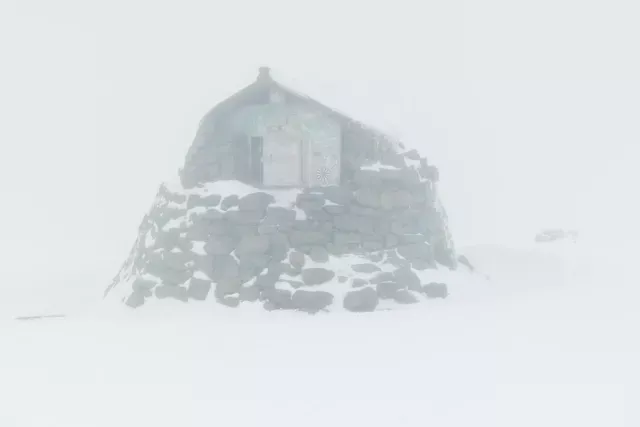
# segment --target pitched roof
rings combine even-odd
[[[271,90],[275,89],[294,99],[307,103],[333,117],[344,124],[357,127],[368,133],[373,137],[379,139],[384,140],[398,148],[404,148],[403,144],[384,132],[371,125],[355,119],[336,109],[328,106],[298,90],[292,88],[290,84],[285,85],[273,78],[270,68],[266,67],[260,67],[258,77],[255,81],[213,107],[202,119],[201,123],[209,118],[228,112],[245,103],[253,99],[268,95]]]

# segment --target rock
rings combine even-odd
[[[132,288],[134,292],[138,291],[142,292],[151,290],[155,287],[157,283],[156,282],[139,277],[135,279],[135,280],[132,284]]]
[[[239,264],[233,256],[229,255],[217,255],[213,257],[212,264],[212,269],[211,274],[208,274],[211,279],[217,282],[222,280],[236,278],[239,276]]]
[[[343,301],[343,307],[347,310],[353,312],[371,312],[375,310],[379,301],[378,296],[375,290],[369,287],[367,287],[360,290],[348,292]]]
[[[395,280],[395,276],[393,273],[389,272],[381,272],[377,274],[369,281],[373,284],[376,284],[384,282],[394,282]]]
[[[408,287],[409,290],[420,292],[422,291],[421,281],[415,272],[410,269],[412,268],[405,267],[397,270],[393,273],[396,282]]]
[[[223,212],[216,209],[208,209],[208,210],[201,214],[197,214],[191,215],[192,218],[200,220],[212,221],[221,220],[223,219],[225,214]]]
[[[224,279],[220,281],[216,284],[215,294],[217,298],[221,298],[227,295],[238,293],[241,289],[242,283],[239,278],[227,278],[229,279]]]
[[[466,266],[470,271],[474,271],[475,270],[473,266],[465,255],[459,255],[458,258],[458,262],[461,264]]]
[[[206,299],[211,288],[211,281],[195,278],[191,278],[187,290],[187,296],[192,299],[197,300],[204,300]]]
[[[296,206],[301,209],[305,211],[317,211],[321,210],[325,204],[325,199],[320,195],[305,193],[298,195],[296,201]]]
[[[128,306],[132,308],[137,308],[143,305],[145,301],[145,296],[143,292],[141,291],[135,291],[126,299],[125,304]]]
[[[231,253],[235,249],[236,243],[235,239],[227,236],[216,236],[207,242],[204,247],[205,252],[210,255],[226,255]]]
[[[301,271],[305,264],[305,257],[304,253],[297,251],[292,251],[289,256],[289,262],[295,269]]]
[[[220,304],[233,308],[238,307],[240,303],[240,299],[237,297],[230,296],[226,296],[226,297],[217,298],[217,300]]]
[[[414,260],[433,261],[433,254],[431,246],[427,243],[418,243],[416,244],[404,245],[397,248],[398,254],[410,261]]]
[[[267,272],[267,274],[261,275],[256,278],[255,285],[261,292],[266,290],[275,289],[275,284],[279,281],[280,274],[274,274]]]
[[[330,215],[333,216],[340,215],[346,213],[347,209],[345,206],[339,205],[325,205],[324,207],[324,211]]]
[[[189,196],[187,203],[187,208],[190,209],[196,207],[215,207],[219,205],[221,200],[221,196],[214,194],[203,197],[197,195],[193,195]]]
[[[155,288],[155,295],[157,299],[173,298],[187,303],[188,298],[187,289],[183,287],[179,286],[165,285],[164,284]]]
[[[322,187],[318,189],[314,189],[314,191],[318,191],[323,194],[324,198],[325,199],[333,203],[340,205],[346,205],[350,203],[353,197],[353,193],[349,189],[342,186],[328,186],[326,187]]]
[[[260,287],[256,284],[245,287],[241,287],[239,291],[239,298],[241,301],[254,302],[258,300],[260,295]]]
[[[437,283],[433,282],[423,286],[423,291],[428,298],[441,298],[443,299],[448,297],[448,288],[446,284],[442,283]]]
[[[368,264],[364,263],[366,264],[356,264],[351,266],[351,268],[354,272],[363,273],[372,273],[382,271],[379,267],[374,264]]]
[[[316,313],[324,309],[332,304],[334,299],[333,295],[327,292],[318,291],[296,290],[292,297],[292,302],[295,309],[310,313]]]
[[[421,157],[418,151],[414,149],[411,150],[406,152],[405,151],[404,156],[407,158],[415,161],[419,161],[421,158]]]
[[[220,205],[221,209],[222,209],[226,211],[232,207],[237,206],[239,201],[239,197],[236,195],[229,195],[223,199]]]
[[[360,234],[356,233],[335,233],[333,241],[334,245],[341,248],[359,245],[361,242],[361,238]]]
[[[380,208],[380,195],[368,187],[358,188],[354,194],[356,201],[361,205],[365,207],[376,208]]]
[[[269,235],[270,243],[270,248],[269,253],[274,261],[282,261],[286,259],[290,246],[289,241],[286,235],[281,233],[277,233]]]
[[[399,236],[400,241],[402,245],[409,245],[414,244],[425,243],[427,240],[427,236],[426,236],[422,234],[404,234]]]
[[[312,261],[319,263],[325,263],[329,261],[329,254],[327,250],[323,247],[319,246],[315,246],[310,250],[309,255]]]
[[[348,277],[344,276],[338,276],[338,278],[337,279],[339,283],[346,283],[348,279]]]
[[[352,280],[352,287],[355,288],[359,288],[368,285],[368,281],[365,280],[361,278],[355,278],[353,279]]]
[[[257,192],[245,196],[238,201],[238,209],[241,211],[259,211],[264,212],[270,204],[275,202],[275,198],[271,195],[266,193],[261,192]]]
[[[335,272],[322,268],[307,268],[302,271],[302,279],[306,286],[311,286],[320,285],[328,282],[332,280],[335,276]]]
[[[270,240],[268,236],[258,235],[251,236],[243,236],[236,248],[235,252],[237,256],[249,254],[262,254],[266,253],[269,249],[270,244]]]
[[[268,207],[266,213],[263,223],[269,225],[284,225],[289,224],[295,221],[296,216],[296,212],[290,209],[282,207]]]
[[[308,231],[296,230],[291,233],[289,239],[292,247],[309,246],[320,246],[324,245],[329,242],[329,236],[325,233],[317,231]]]
[[[393,299],[400,304],[413,304],[418,302],[418,300],[410,291],[406,290],[398,290],[394,295]]]
[[[249,269],[254,272],[252,275],[253,277],[269,266],[271,260],[269,256],[265,254],[250,253],[248,254],[244,254],[238,255],[239,265],[241,269],[244,268]]]
[[[259,211],[229,211],[225,213],[225,218],[230,222],[234,224],[241,225],[259,225],[265,215]]]
[[[393,234],[388,234],[385,238],[385,246],[388,248],[394,248],[398,246],[399,242],[399,240],[397,236]]]
[[[377,284],[376,289],[378,296],[383,299],[390,299],[394,298],[397,292],[402,289],[407,287],[406,286],[395,282],[383,282]]]
[[[261,299],[265,301],[264,307],[268,310],[285,309],[290,309],[294,308],[293,306],[291,292],[287,290],[277,289],[276,288],[262,291],[261,295]]]
[[[410,207],[413,202],[413,198],[410,192],[406,190],[402,190],[394,191],[390,190],[382,193],[380,197],[380,204],[382,208],[386,210],[401,209]]]

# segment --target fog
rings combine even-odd
[[[236,1],[57,1],[32,0],[0,3],[0,114],[0,174],[2,253],[3,288],[17,287],[17,281],[45,281],[51,287],[83,276],[98,283],[114,274],[136,236],[136,229],[161,182],[180,167],[201,116],[213,105],[255,79],[259,65],[268,65],[322,101],[388,131],[429,157],[441,170],[441,191],[457,244],[529,239],[542,227],[571,227],[603,237],[633,235],[638,211],[633,193],[640,115],[639,6],[633,1],[540,0],[535,2],[487,1],[364,2]]]

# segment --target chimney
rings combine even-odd
[[[270,68],[265,66],[259,68],[258,81],[271,81]]]

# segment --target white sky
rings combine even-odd
[[[2,271],[27,272],[33,277],[64,279],[65,275],[88,271],[114,274],[124,259],[160,181],[180,166],[201,115],[218,101],[252,81],[259,65],[268,64],[333,106],[395,132],[441,167],[443,196],[458,243],[527,237],[543,226],[575,226],[586,228],[609,221],[624,229],[618,215],[635,224],[638,212],[633,186],[638,153],[640,105],[640,7],[635,0],[547,0],[354,1],[182,1],[1,0],[0,5],[0,171]]]

